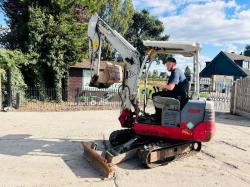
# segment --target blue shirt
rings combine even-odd
[[[171,74],[168,81],[168,85],[170,83],[177,85],[182,82],[186,79],[186,77],[181,69],[177,68],[175,68],[172,72],[171,70]]]

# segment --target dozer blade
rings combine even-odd
[[[84,155],[87,160],[92,164],[93,164],[93,167],[100,171],[105,178],[112,178],[114,175],[114,171],[113,167],[111,163],[107,163],[109,162],[103,157],[97,153],[95,148],[96,146],[94,142],[81,142],[82,145],[84,150]]]

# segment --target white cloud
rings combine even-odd
[[[158,16],[164,13],[165,12],[175,11],[177,7],[176,6],[173,2],[172,0],[135,0],[133,1],[136,8],[137,6],[140,9],[146,9],[150,10],[150,13],[155,16]]]
[[[227,44],[225,44],[221,50],[224,51],[231,52],[240,53],[240,50],[237,45],[229,43]]]
[[[134,6],[139,9],[145,9],[150,10],[150,13],[155,16],[159,16],[165,13],[167,13],[171,14],[176,13],[176,10],[181,7],[181,6],[186,5],[193,3],[199,3],[210,2],[214,0],[133,0]]]
[[[239,4],[234,0],[158,0],[154,1],[144,0],[134,0],[135,6],[139,9],[145,8],[149,10],[151,14],[156,15],[164,24],[166,29],[165,32],[170,35],[170,40],[186,40],[197,41],[204,44],[218,46],[223,50],[230,51],[240,52],[238,43],[245,45],[250,43],[250,9],[247,9],[243,4]]]
[[[239,11],[240,7],[234,0],[229,1],[225,2],[224,1],[214,0],[215,1],[208,2],[204,4],[190,4],[184,8],[181,14],[172,16],[164,17],[161,18],[167,28],[166,32],[170,34],[170,39],[189,40],[193,40],[205,43],[223,44],[226,43],[234,44],[239,43],[243,44],[250,43],[250,10]],[[226,15],[227,8],[234,9],[233,14],[229,19],[227,13]]]
[[[184,71],[185,71],[186,66],[190,66],[189,67],[193,73],[193,58],[191,57],[185,57],[178,55],[179,56],[175,56],[177,62],[177,66]],[[199,68],[200,70],[204,68],[205,66],[205,62],[213,60],[211,58],[203,55],[200,55],[199,58],[199,65],[200,63]]]

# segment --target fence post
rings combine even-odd
[[[76,97],[77,103],[77,107],[79,104],[79,96],[80,92],[78,87],[77,90],[77,99]]]
[[[11,70],[9,67],[6,72],[7,72],[7,94],[8,92],[7,99],[7,107],[12,107],[12,91],[11,78],[12,80]]]
[[[235,114],[236,112],[236,107],[237,93],[237,87],[238,81],[236,81],[233,87],[233,92],[232,97],[233,95],[233,101],[232,99],[233,104],[232,111],[231,110],[232,114]]]
[[[20,92],[16,93],[16,109],[19,109],[20,105],[20,93],[18,93]]]

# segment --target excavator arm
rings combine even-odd
[[[104,74],[100,71],[101,55],[102,35],[106,38],[107,41],[111,43],[113,48],[119,52],[123,59],[122,67],[123,71],[122,81],[120,81],[122,84],[120,88],[120,93],[122,101],[122,110],[126,109],[130,109],[131,105],[135,100],[137,92],[139,79],[141,72],[141,68],[140,55],[138,51],[125,39],[116,31],[112,29],[109,25],[96,14],[94,14],[91,18],[89,22],[88,28],[89,46],[89,57],[91,62],[92,76],[91,83],[90,81],[90,86],[99,88],[108,87],[113,83],[103,81],[107,77],[103,78]]]

